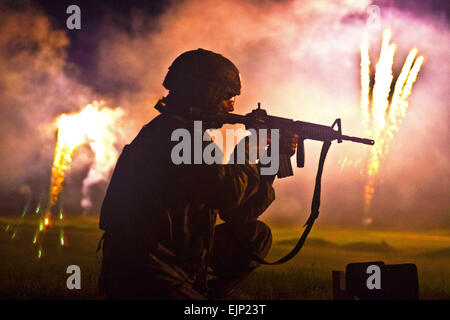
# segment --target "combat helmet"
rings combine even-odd
[[[233,97],[240,94],[241,84],[239,70],[230,60],[219,54],[211,51],[199,48],[199,49],[185,52],[176,58],[170,67],[162,85],[171,92],[175,92],[179,91],[188,92],[194,95],[202,97],[204,104],[209,104]]]

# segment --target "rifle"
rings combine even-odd
[[[243,115],[228,113],[212,116],[208,120],[216,121],[220,126],[224,124],[235,124],[239,123],[245,125],[246,129],[255,128],[278,129],[287,131],[298,134],[300,138],[297,146],[296,159],[297,167],[302,168],[305,163],[305,157],[304,140],[308,139],[317,141],[330,142],[336,139],[339,144],[345,141],[350,141],[370,145],[374,145],[374,140],[350,136],[342,134],[341,119],[336,119],[332,125],[328,126],[285,118],[275,116],[271,116],[267,114],[266,110],[260,108],[262,104],[258,103],[258,107],[248,114]],[[282,178],[292,176],[293,172],[291,163],[290,156],[286,154],[279,154],[279,170],[277,174],[278,178]],[[200,117],[208,119],[208,115],[203,115]]]
[[[216,124],[220,127],[224,124],[244,124],[246,129],[255,128],[277,129],[289,131],[300,136],[297,148],[297,167],[304,167],[305,159],[304,140],[309,139],[323,142],[315,184],[310,216],[305,224],[306,228],[299,239],[295,247],[286,255],[280,259],[274,262],[268,262],[254,253],[253,250],[237,240],[239,238],[235,236],[234,240],[250,254],[254,260],[262,264],[271,265],[278,265],[286,262],[293,258],[301,249],[313,225],[319,214],[321,186],[321,180],[324,163],[326,156],[332,141],[337,140],[337,142],[348,141],[370,145],[375,145],[375,140],[344,135],[342,134],[341,119],[336,119],[332,125],[328,126],[268,115],[266,110],[262,109],[259,102],[258,107],[251,112],[245,115],[241,115],[229,113],[210,115],[202,113],[192,114],[195,118],[206,120]],[[281,178],[294,175],[289,155],[283,154],[279,154],[279,170],[277,174],[278,178]]]

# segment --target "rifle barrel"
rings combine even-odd
[[[340,139],[345,140],[351,141],[368,145],[374,145],[375,143],[375,141],[371,139],[368,139],[356,137],[344,135],[342,135],[341,134]]]

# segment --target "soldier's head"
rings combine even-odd
[[[177,111],[184,112],[183,108],[196,108],[204,110],[211,113],[230,112],[234,110],[234,102],[235,96],[240,94],[241,84],[239,72],[235,65],[229,60],[221,55],[204,49],[199,49],[185,52],[176,58],[170,67],[163,83],[164,87],[169,90],[169,95],[173,100],[177,102],[175,108],[181,108]]]

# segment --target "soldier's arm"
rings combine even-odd
[[[195,199],[206,204],[210,207],[222,211],[228,211],[235,210],[245,204],[251,199],[258,194],[261,184],[261,178],[259,173],[259,169],[257,165],[243,164],[229,165],[213,164],[211,165],[191,165],[190,170],[192,175],[191,179],[196,187],[193,194]]]
[[[183,186],[178,185],[173,187],[184,189],[196,203],[203,203],[211,208],[219,210],[219,212],[238,212],[239,208],[244,207],[251,207],[253,215],[261,214],[274,199],[272,185],[273,180],[261,179],[259,164],[252,164],[248,163],[240,164],[183,164],[174,166],[174,175]],[[204,142],[204,149],[209,143]]]
[[[256,165],[251,165],[249,162],[249,147],[248,139],[244,137],[239,144],[245,144],[245,150],[246,152],[245,157],[246,165],[257,167],[257,178],[259,182],[256,192],[244,202],[237,206],[226,208],[220,211],[220,216],[222,220],[227,221],[231,220],[241,222],[255,220],[268,208],[275,198],[275,192],[272,185],[275,177],[274,175],[269,176],[265,175],[260,175],[260,164]],[[238,147],[237,145],[231,157],[234,158],[234,162],[237,162],[236,152],[237,152]]]
[[[274,189],[272,185],[274,180],[274,176],[260,176],[260,181],[257,192],[253,195],[244,203],[236,207],[232,208],[227,208],[220,211],[220,215],[221,219],[225,221],[244,222],[252,221],[257,219],[270,205],[275,199],[275,193]]]

